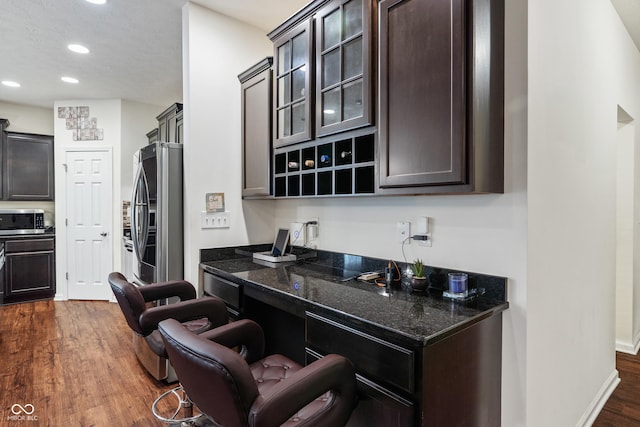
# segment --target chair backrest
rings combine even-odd
[[[145,335],[140,325],[139,320],[140,316],[146,309],[146,305],[142,295],[135,285],[131,283],[120,272],[111,272],[108,277],[108,281],[128,324],[132,330],[141,335]]]
[[[200,410],[222,426],[229,427],[248,426],[248,414],[252,404],[259,394],[257,386],[248,365],[241,355],[228,348],[187,331],[180,323],[173,319],[169,319],[160,323],[159,330],[163,337],[168,355],[179,379],[188,394],[191,401],[197,405]]]

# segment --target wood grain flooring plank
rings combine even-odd
[[[163,392],[173,387],[153,379],[138,362],[133,352],[132,335],[117,304],[106,302],[80,301],[41,301],[0,307],[0,391],[0,426],[16,426],[9,420],[12,404],[33,405],[38,421],[28,424],[34,427],[78,426],[83,427],[118,426],[141,426],[149,427],[165,425],[155,419],[150,410],[153,400]]]
[[[640,356],[621,353],[616,353],[616,367],[619,373],[620,382],[601,411],[593,425],[595,427],[635,427],[640,426]]]

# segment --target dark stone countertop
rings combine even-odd
[[[506,297],[506,278],[469,273],[470,288],[481,287],[486,289],[485,295],[464,303],[443,299],[441,293],[414,292],[403,282],[393,287],[390,296],[382,288],[373,283],[362,282],[351,278],[361,272],[382,270],[388,261],[377,259],[320,251],[309,254],[312,258],[292,263],[284,263],[275,267],[261,264],[253,261],[251,253],[270,249],[270,244],[243,247],[201,250],[201,269],[247,287],[245,294],[259,292],[271,297],[275,296],[291,308],[291,312],[298,313],[309,310],[352,325],[378,336],[400,337],[409,344],[423,346],[430,344],[508,308]],[[429,267],[431,273],[435,272],[446,275],[446,271]],[[403,271],[406,265],[399,265]]]

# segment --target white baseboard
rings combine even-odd
[[[640,349],[640,331],[634,338],[632,343],[624,342],[620,341],[616,341],[616,346],[615,344],[616,351],[629,354],[636,355]]]
[[[619,374],[617,370],[614,370],[604,383],[592,402],[576,425],[577,426],[588,427],[592,426],[600,412],[615,389],[620,382]]]

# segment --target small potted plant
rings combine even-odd
[[[427,285],[427,280],[424,273],[424,265],[421,259],[416,259],[411,266],[411,268],[413,275],[410,282],[412,289],[417,290],[424,290]]]

